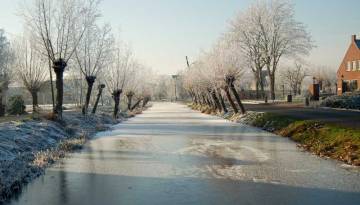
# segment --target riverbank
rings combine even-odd
[[[360,130],[354,128],[346,127],[319,121],[299,119],[289,116],[265,112],[248,111],[245,115],[226,113],[228,114],[219,114],[212,111],[209,107],[196,105],[188,105],[193,109],[198,110],[204,113],[209,114],[217,115],[235,122],[242,123],[260,128],[267,131],[272,132],[281,136],[289,138],[300,144],[298,146],[321,157],[326,157],[339,160],[350,165],[360,166]]]
[[[64,112],[63,121],[59,122],[48,120],[49,116],[44,116],[33,119],[29,117],[20,120],[0,123],[0,204],[20,192],[23,186],[44,173],[44,170],[58,160],[66,156],[66,153],[75,151],[81,149],[86,142],[99,131],[103,131],[109,129],[111,125],[115,124],[134,116],[142,112],[142,110],[138,110],[132,113],[121,113],[120,118],[115,120],[109,115],[103,112],[101,114],[84,116],[78,111],[74,111]]]

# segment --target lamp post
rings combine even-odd
[[[174,80],[174,84],[175,98],[175,103],[177,100],[177,84],[176,83],[179,76],[180,75],[172,75],[172,77]]]

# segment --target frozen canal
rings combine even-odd
[[[102,204],[106,205],[129,204],[269,204],[356,204],[360,204],[360,172],[355,169],[347,169],[340,163],[330,160],[325,160],[299,150],[294,143],[285,138],[279,137],[248,126],[232,123],[219,118],[192,111],[183,105],[168,103],[154,103],[153,107],[144,113],[124,123],[116,125],[112,131],[100,133],[91,141],[81,153],[76,153],[47,170],[46,174],[27,186],[19,197],[10,204],[51,205],[73,205],[82,204],[89,205]]]

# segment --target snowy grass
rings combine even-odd
[[[118,123],[125,119],[132,117],[138,114],[142,113],[143,109],[139,108],[131,112],[122,112],[119,119],[115,120],[111,117],[112,107],[99,107],[99,114],[83,116],[79,110],[68,111],[64,112],[62,122],[53,121],[53,115],[44,113],[36,115],[16,116],[12,116],[5,118],[0,118],[0,131],[0,204],[4,202],[21,191],[22,186],[42,174],[46,168],[58,160],[66,156],[66,153],[81,149],[89,138],[93,136],[96,132],[108,130],[111,124]],[[151,104],[145,108],[146,110]]]
[[[40,118],[36,120],[27,117],[20,120],[0,123],[0,203],[6,200],[13,195],[20,191],[22,186],[43,173],[44,169],[59,159],[65,156],[66,153],[82,148],[88,137],[100,130],[106,130],[109,124],[113,124],[119,122],[104,114],[89,116],[84,116],[79,113],[72,112],[64,113],[64,121],[60,123]]]

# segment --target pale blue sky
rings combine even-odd
[[[237,11],[244,10],[253,0],[248,0],[102,0],[103,19],[111,23],[115,30],[120,27],[122,38],[130,42],[137,56],[143,63],[164,74],[170,74],[185,67],[185,56],[188,55],[192,61],[199,55],[200,51],[208,49],[226,29],[229,19],[235,15]],[[340,63],[349,44],[351,34],[360,34],[360,0],[293,0],[297,19],[307,25],[317,46],[311,53],[308,60],[312,63],[331,66],[336,69]],[[19,0],[1,0],[0,9],[0,27],[11,33],[20,33],[22,28],[21,21],[16,15]]]

